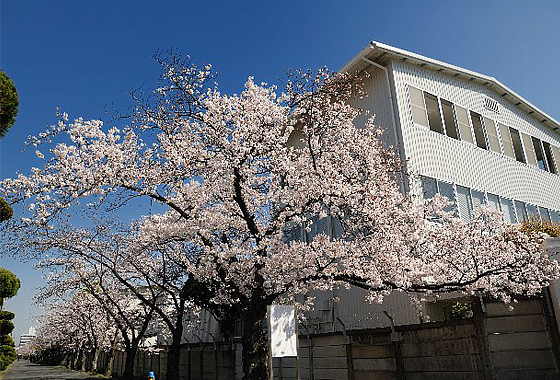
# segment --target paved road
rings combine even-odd
[[[99,380],[100,378],[74,371],[68,370],[63,368],[50,366],[41,366],[25,360],[21,360],[13,362],[7,371],[6,371],[2,380],[48,380],[52,379],[75,380],[81,380],[86,379],[91,380],[95,379]]]

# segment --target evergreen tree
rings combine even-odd
[[[5,370],[17,357],[17,355],[14,347],[15,345],[13,340],[9,334],[14,330],[14,324],[10,321],[15,317],[14,313],[2,310],[3,308],[4,299],[14,297],[21,285],[20,281],[13,273],[6,269],[0,267],[0,370]]]
[[[18,111],[19,103],[19,97],[15,85],[5,72],[0,70],[0,138],[4,137],[7,132],[15,122]],[[0,198],[0,223],[9,219],[13,216],[13,211],[10,205],[2,198]]]

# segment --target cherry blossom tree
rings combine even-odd
[[[55,270],[45,294],[50,295],[66,291],[74,284],[85,286],[97,297],[102,297],[101,307],[109,307],[109,314],[114,307],[103,300],[108,297],[120,296],[110,288],[119,288],[121,293],[132,299],[134,304],[140,304],[152,311],[160,326],[159,336],[166,337],[170,343],[167,358],[168,373],[178,372],[179,356],[184,328],[194,321],[189,316],[196,316],[198,308],[189,301],[188,294],[183,291],[187,280],[186,271],[181,265],[174,261],[174,255],[169,254],[167,247],[162,245],[158,250],[147,250],[137,246],[135,240],[126,238],[135,231],[108,223],[97,225],[93,230],[81,229],[74,229],[69,226],[62,231],[53,231],[39,241],[30,243],[36,247],[40,246],[43,251],[53,251],[48,259],[43,260],[40,265],[44,269]],[[132,366],[135,351],[143,336],[139,335],[128,340],[137,342],[135,350],[127,346],[128,357]],[[184,247],[183,254],[187,254],[189,247]],[[111,286],[104,285],[111,278]],[[130,336],[128,328],[125,333]]]
[[[40,348],[44,355],[55,354],[59,357],[63,354],[62,362],[68,361],[73,354],[75,361],[74,368],[85,370],[85,354],[89,351],[95,352],[92,371],[96,371],[97,358],[101,350],[110,350],[116,334],[115,325],[104,310],[100,306],[95,298],[88,292],[83,291],[72,295],[70,299],[61,299],[46,306],[47,312],[39,318],[38,337],[34,345]]]
[[[484,291],[507,300],[510,293],[534,294],[559,274],[558,263],[549,260],[540,248],[544,234],[523,234],[517,227],[504,224],[500,217],[484,209],[472,223],[464,223],[445,211],[442,199],[425,204],[400,191],[396,178],[408,178],[397,155],[381,143],[382,130],[376,127],[372,117],[365,125],[355,126],[354,121],[361,111],[350,106],[352,97],[365,96],[358,79],[345,75],[333,75],[324,70],[290,74],[282,89],[248,80],[241,94],[228,96],[219,91],[209,64],[201,67],[172,55],[168,60],[160,60],[163,70],[161,82],[151,98],[138,100],[134,115],[126,126],[106,128],[101,120],[68,120],[65,114],[55,127],[30,140],[45,166],[1,183],[2,192],[11,204],[23,204],[27,212],[9,223],[12,232],[31,248],[46,248],[39,243],[55,236],[63,238],[69,214],[78,209],[100,214],[126,207],[132,199],[144,197],[163,206],[163,212],[150,212],[133,222],[137,227],[128,250],[155,252],[164,248],[169,258],[181,268],[185,281],[181,289],[185,298],[215,315],[225,332],[236,318],[243,320],[243,370],[245,379],[267,379],[267,340],[261,326],[268,306],[276,302],[295,302],[295,295],[304,295],[310,290],[353,285],[369,290],[369,300],[380,302],[390,291]],[[292,226],[312,224],[328,216],[340,222],[342,234],[333,238],[320,233],[311,242],[291,241],[285,237]],[[167,377],[176,380],[176,371]]]
[[[69,328],[60,328],[57,334],[67,336],[62,342],[69,338],[75,349],[81,356],[83,365],[83,352],[88,351],[94,352],[94,364],[102,349],[109,350],[113,356],[116,345],[126,352],[126,357],[123,378],[129,380],[133,378],[133,370],[135,357],[142,343],[147,337],[147,332],[153,322],[153,309],[147,305],[140,302],[134,294],[118,280],[103,266],[87,260],[84,255],[69,255],[61,250],[59,255],[42,260],[39,266],[51,271],[47,279],[47,284],[37,296],[39,302],[46,304],[53,299],[71,299],[54,309],[50,317],[61,321],[68,320]],[[99,249],[99,243],[96,249],[90,240],[90,250]],[[112,363],[108,363],[106,370],[110,372]],[[69,331],[70,327],[80,331],[80,333]],[[149,300],[151,296],[147,290],[145,297]],[[135,283],[129,277],[129,283]],[[135,289],[136,292],[144,291]]]

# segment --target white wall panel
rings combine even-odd
[[[486,86],[400,61],[393,61],[391,65],[393,72],[398,109],[398,117],[402,132],[403,148],[411,170],[419,174],[445,180],[469,187],[554,209],[560,209],[560,176],[539,169],[533,166],[521,163],[498,153],[480,149],[475,145],[462,141],[458,141],[412,123],[407,86],[411,85],[487,117],[547,142],[555,146],[560,146],[560,135],[545,126],[506,100]],[[485,108],[483,103],[486,96],[499,102],[500,113],[498,114]]]
[[[385,298],[381,304],[373,303],[369,303],[365,298],[367,292],[359,288],[353,287],[348,290],[339,290],[340,301],[336,304],[336,314],[345,324],[347,329],[357,329],[387,327],[391,326],[389,320],[383,311],[387,311],[394,319],[395,325],[402,325],[415,324],[420,322],[418,310],[412,304],[408,295],[401,292],[393,292]]]
[[[369,303],[366,299],[367,291],[352,286],[349,290],[343,289],[332,291],[312,291],[309,295],[315,298],[315,305],[314,309],[305,313],[307,319],[306,324],[311,332],[324,333],[344,330],[338,319],[340,319],[348,330],[389,327],[390,323],[384,311],[388,312],[394,319],[395,325],[402,325],[415,324],[420,322],[419,312],[412,304],[408,295],[401,292],[393,292],[385,298],[381,304],[375,303]],[[334,302],[333,297],[339,300]]]
[[[392,108],[389,89],[387,83],[386,75],[384,71],[380,69],[368,66],[360,75],[364,82],[364,86],[367,96],[360,99],[353,99],[351,104],[358,108],[369,111],[369,115],[360,115],[355,122],[357,126],[364,126],[368,117],[374,116],[374,125],[384,128],[384,143],[388,146],[395,146],[394,129],[392,119],[391,108]],[[366,71],[370,76],[363,75]]]

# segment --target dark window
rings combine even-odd
[[[425,200],[432,199],[435,195],[437,193],[437,189],[436,180],[432,178],[423,176],[421,177],[421,181],[423,192],[423,197]]]
[[[531,219],[535,218],[539,218],[538,212],[536,206],[529,204],[527,204],[527,210],[528,218]]]
[[[516,160],[520,162],[525,163],[525,159],[523,154],[523,150],[519,133],[516,129],[510,127],[509,129],[511,136],[512,141]]]
[[[473,126],[475,134],[476,143],[478,147],[485,149],[487,149],[487,147],[484,128],[482,122],[481,115],[471,111],[470,113]]]
[[[534,166],[538,166],[537,161],[536,155],[531,137],[525,133],[521,132],[520,134],[524,149],[525,153],[525,157],[527,161],[527,163]]]
[[[549,212],[549,210],[543,207],[539,207],[539,213],[541,217],[541,219],[545,222],[550,222],[551,220]]]
[[[424,92],[424,97],[427,110],[429,126],[431,130],[435,131],[439,133],[444,133],[442,124],[441,119],[437,97],[428,93]]]
[[[515,201],[515,205],[517,217],[519,222],[523,222],[528,220],[527,212],[526,208],[525,203],[519,201]]]
[[[502,207],[503,217],[504,217],[504,221],[511,224],[512,223],[517,223],[513,201],[509,199],[500,197],[500,203]]]
[[[471,196],[473,205],[473,209],[474,209],[484,204],[485,202],[485,200],[484,193],[480,191],[475,190],[471,190]]]
[[[557,211],[553,211],[551,210],[550,212],[551,220],[553,223],[560,224],[560,215]]]
[[[453,111],[453,104],[450,102],[442,99],[441,102],[442,109],[444,120],[446,132],[448,136],[455,139],[459,139],[458,130]]]
[[[457,203],[458,207],[459,215],[462,219],[466,221],[470,221],[472,217],[472,213],[473,207],[472,202],[470,196],[470,192],[468,188],[457,185],[456,187],[457,193]]]
[[[499,211],[501,211],[501,209],[498,196],[493,194],[487,193],[487,197],[488,205],[493,208]]]
[[[456,217],[457,215],[456,199],[455,196],[454,185],[450,183],[439,181],[437,181],[439,195],[448,198],[452,203],[444,208],[444,211],[453,212]]]
[[[555,167],[555,164],[551,147],[549,143],[543,141],[542,144],[543,142],[544,151],[548,166],[550,172],[553,173],[557,174],[559,169]]]
[[[308,221],[309,232],[307,232],[307,242],[312,242],[315,237],[321,234],[327,235],[328,236],[332,236],[331,218],[327,216],[321,219],[314,217],[312,223]]]
[[[536,157],[537,161],[537,165],[540,169],[544,170],[548,170],[543,151],[540,140],[534,137],[531,137],[532,142]]]
[[[550,146],[550,147],[552,151],[552,155],[554,159],[556,166],[557,174],[560,174],[560,150],[557,146],[551,145]]]
[[[333,238],[340,238],[343,234],[343,227],[341,221],[337,218],[333,217],[332,219],[333,223]]]

